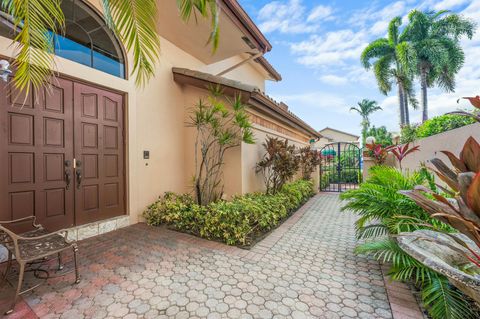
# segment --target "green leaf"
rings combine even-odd
[[[136,84],[143,87],[155,73],[155,65],[158,61],[160,46],[159,36],[156,31],[157,5],[157,0],[109,0],[107,1],[102,1],[103,10],[108,13],[108,20],[110,25],[114,27],[113,31],[117,33],[127,50],[133,52],[133,68],[132,72],[136,74]]]
[[[53,74],[54,66],[53,53],[54,51],[52,33],[62,32],[64,26],[65,18],[60,6],[60,0],[7,0],[1,2],[2,9],[12,16],[15,27],[20,30],[16,35],[14,39],[14,44],[18,51],[13,65],[16,70],[14,77],[14,83],[15,87],[28,94],[32,88],[36,89],[46,83]]]
[[[469,319],[475,317],[470,304],[462,293],[450,284],[446,278],[442,276],[437,276],[432,278],[431,282],[425,285],[422,290],[422,298],[423,302],[427,308],[429,315],[434,319]]]

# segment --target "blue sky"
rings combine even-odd
[[[364,70],[360,65],[359,57],[364,47],[373,40],[385,36],[388,23],[394,16],[401,16],[406,24],[408,12],[413,9],[435,10],[448,9],[480,22],[480,0],[410,0],[400,1],[338,0],[334,1],[312,0],[238,0],[264,33],[273,45],[272,51],[265,56],[283,76],[283,80],[277,83],[273,82],[267,84],[267,93],[278,101],[284,101],[289,105],[291,110],[318,130],[326,126],[360,134],[360,117],[348,109],[364,98],[377,100],[384,110],[373,115],[371,123],[377,126],[386,125],[390,131],[398,131],[397,98],[394,91],[388,96],[382,95],[378,90],[372,73]],[[430,116],[439,115],[459,107],[456,101],[459,96],[480,95],[480,29],[475,35],[473,40],[462,40],[466,56],[466,64],[458,75],[456,92],[447,94],[437,89],[429,89]],[[420,122],[420,111],[411,111],[411,122]]]

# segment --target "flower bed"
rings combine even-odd
[[[231,245],[246,247],[251,245],[268,232],[277,227],[313,195],[313,182],[304,180],[301,180],[285,184],[280,191],[273,195],[269,195],[262,193],[253,193],[235,197],[230,201],[218,201],[205,206],[201,206],[195,203],[191,195],[185,194],[166,193],[151,205],[147,209],[143,214],[148,224],[156,226],[164,224],[176,230],[189,233],[204,238],[221,241]]]

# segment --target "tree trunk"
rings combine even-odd
[[[408,96],[405,90],[402,85],[402,89],[404,93],[404,107],[405,125],[410,125],[409,114],[409,107],[408,109],[409,103]]]
[[[429,119],[428,118],[428,108],[427,87],[427,75],[428,71],[427,68],[422,68],[420,73],[421,83],[421,88],[422,108],[422,122],[424,122]]]
[[[397,82],[398,90],[399,106],[400,128],[405,124],[404,102],[404,95],[402,86],[400,82]]]
[[[368,129],[368,123],[366,123],[365,120],[362,124],[363,128],[362,126],[362,145],[365,146],[366,140],[366,136],[367,138],[366,134]]]

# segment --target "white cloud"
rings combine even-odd
[[[348,79],[345,77],[338,76],[333,74],[326,74],[328,75],[324,75],[320,76],[320,80],[325,83],[331,85],[343,85],[347,83],[348,83]]]
[[[389,21],[396,16],[401,16],[405,25],[407,21],[407,15],[412,9],[429,10],[451,9],[475,21],[480,21],[480,0],[399,0],[380,7],[377,1],[371,1],[367,8],[353,12],[346,12],[336,8],[326,9],[320,6],[308,11],[301,0],[275,1],[275,3],[286,7],[274,7],[270,14],[283,17],[276,20],[282,27],[277,26],[271,30],[284,33],[296,31],[288,30],[294,21],[310,33],[293,42],[281,44],[288,45],[292,54],[296,57],[295,61],[311,69],[320,86],[329,85],[331,90],[314,91],[276,97],[280,100],[284,100],[300,115],[317,122],[318,126],[341,126],[340,118],[349,117],[344,124],[357,123],[347,109],[363,98],[376,99],[385,110],[372,115],[372,122],[377,126],[386,125],[390,130],[398,131],[398,99],[395,86],[389,96],[380,95],[372,72],[364,70],[359,61],[361,52],[367,44],[377,38],[386,36]],[[462,43],[466,58],[465,65],[457,76],[456,92],[447,93],[437,88],[428,89],[430,118],[460,108],[468,107],[468,103],[456,104],[458,97],[476,95],[480,94],[480,26],[472,40],[464,39]],[[410,110],[411,123],[421,121],[421,110]],[[324,22],[333,16],[332,11],[337,15],[334,22],[321,28],[313,26]],[[418,80],[416,78],[415,85],[418,99],[420,100]],[[323,115],[318,118],[312,116],[317,110]],[[313,23],[314,19],[319,19],[320,23]],[[464,8],[460,13],[458,8]],[[284,8],[285,14],[280,13]]]
[[[331,7],[327,6],[320,5],[316,7],[310,12],[310,13],[307,18],[307,22],[313,22],[318,21],[324,19],[330,19],[332,16],[333,10]]]
[[[283,33],[309,33],[316,32],[320,26],[319,22],[332,19],[333,9],[328,6],[324,6],[320,5],[309,11],[302,1],[303,0],[290,0],[288,1],[272,1],[261,8],[258,14],[258,18],[260,22],[259,27],[264,33],[268,33],[276,31]]]
[[[468,0],[442,0],[444,1],[437,2],[437,3],[433,5],[433,9],[436,10],[447,10],[452,9],[459,6],[471,2]]]
[[[299,57],[297,61],[301,64],[312,67],[331,66],[335,64],[340,65],[344,64],[346,60],[358,59],[362,50],[368,44],[366,36],[363,32],[354,32],[351,30],[348,29],[329,32],[325,36],[314,35],[307,40],[297,43],[291,44],[291,51]]]
[[[316,91],[312,92],[307,92],[302,94],[282,95],[273,95],[276,100],[283,101],[287,104],[292,104],[301,105],[305,108],[320,110],[327,110],[336,112],[341,113],[348,109],[348,103],[345,97],[338,96],[338,95],[326,92],[320,91]]]

